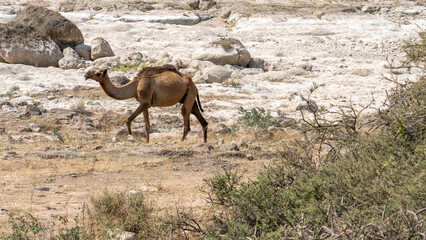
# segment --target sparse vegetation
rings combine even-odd
[[[240,116],[237,123],[232,126],[232,131],[234,134],[240,129],[249,129],[253,130],[255,134],[267,131],[268,127],[272,126],[277,125],[277,121],[273,119],[269,111],[265,110],[264,108],[258,107],[253,108],[249,110],[247,110],[240,106],[238,112]]]
[[[9,240],[24,239],[58,239],[65,240],[86,239],[90,239],[88,234],[84,228],[83,230],[76,217],[74,220],[74,224],[70,225],[68,219],[63,217],[53,218],[48,221],[43,221],[36,218],[30,214],[22,215],[11,213],[9,215],[9,219],[8,223],[11,227],[9,233],[0,233],[1,239]]]
[[[71,110],[79,113],[84,113],[86,109],[85,102],[82,100],[78,101],[78,102],[71,105]]]
[[[145,200],[141,192],[130,193],[130,192],[109,193],[106,189],[101,196],[92,198],[93,212],[93,220],[98,228],[97,229],[99,236],[108,236],[110,230],[117,232],[121,232],[126,231],[135,233],[138,239],[150,239],[154,238],[158,231],[157,226],[158,222],[154,214],[153,216],[154,209],[153,205]]]
[[[224,39],[220,41],[220,43],[223,49],[228,52],[232,47],[231,43],[229,39]]]
[[[118,64],[113,67],[112,70],[115,71],[119,71],[127,73],[128,72],[134,72],[138,71],[143,63],[130,64],[123,64],[119,62],[118,63]]]
[[[305,140],[291,142],[283,146],[282,160],[270,165],[255,181],[242,182],[237,172],[224,171],[225,173],[205,180],[208,187],[210,203],[218,209],[212,221],[215,222],[207,228],[205,239],[259,239],[306,238],[323,239],[327,238],[340,239],[423,239],[426,231],[424,223],[426,196],[423,185],[426,180],[425,128],[426,124],[425,102],[426,92],[424,59],[416,57],[426,48],[423,36],[420,42],[406,44],[407,61],[403,61],[404,67],[421,66],[422,70],[418,82],[410,82],[401,86],[390,95],[385,110],[381,110],[376,118],[376,132],[368,134],[360,127],[360,111],[356,112],[353,106],[349,106],[347,111],[341,107],[338,120],[328,120],[323,115],[329,113],[322,110],[313,112],[314,116],[309,120],[304,118]]]

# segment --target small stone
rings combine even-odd
[[[140,190],[143,192],[156,192],[160,190],[156,187],[148,186],[144,185],[142,186],[141,186]]]
[[[50,191],[51,189],[52,188],[41,186],[37,186],[36,188],[35,186],[35,191],[39,192]]]
[[[254,156],[251,154],[247,154],[246,157],[249,161],[253,161],[254,160]]]
[[[306,101],[302,103],[297,106],[296,110],[306,110],[310,112],[314,112],[313,113],[318,111],[319,109],[315,101],[311,100],[308,101],[310,102],[306,102]]]
[[[413,9],[405,9],[407,10],[403,10],[402,13],[408,15],[417,15],[421,13],[417,10]]]
[[[25,115],[27,115],[27,114],[31,116],[38,115],[42,115],[42,113],[39,107],[36,106],[31,104],[32,105],[27,105],[26,111]]]
[[[205,145],[204,147],[206,152],[209,153],[213,150],[215,149],[210,145]]]
[[[7,159],[11,157],[15,157],[19,155],[15,152],[13,151],[9,151],[11,152],[7,152],[3,155],[3,159]]]
[[[174,171],[178,171],[180,169],[176,166],[173,166],[172,169]]]
[[[236,142],[234,141],[233,141],[228,145],[228,149],[231,151],[240,151],[240,150]]]
[[[69,172],[69,176],[73,177],[74,178],[78,177],[78,174],[74,172],[70,173]]]
[[[32,129],[28,126],[26,126],[20,129],[18,130],[21,132],[32,132]]]
[[[99,150],[103,148],[101,145],[99,145],[94,148],[95,150]]]
[[[217,128],[216,133],[217,134],[224,135],[229,134],[231,133],[231,129],[224,124],[218,124],[216,128]]]
[[[23,102],[20,102],[16,105],[21,106],[26,106],[29,104],[25,101],[21,101]]]

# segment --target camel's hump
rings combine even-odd
[[[181,76],[181,74],[174,66],[170,65],[166,64],[168,65],[150,67],[146,67],[140,70],[137,75],[139,77],[146,76],[150,76],[163,73],[164,72],[174,72]]]

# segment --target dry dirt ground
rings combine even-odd
[[[68,9],[70,1],[36,1],[54,10],[67,9],[66,16],[78,25],[88,43],[99,35],[109,41],[117,55],[139,51],[157,58],[166,53],[190,61],[192,51],[203,44],[225,36],[239,38],[254,57],[262,58],[271,65],[269,73],[250,69],[233,69],[238,87],[219,84],[198,84],[206,119],[210,124],[208,144],[202,144],[201,128],[195,118],[191,118],[192,130],[184,143],[179,140],[183,130],[180,106],[150,109],[150,118],[152,126],[151,143],[144,143],[144,124],[141,115],[134,122],[135,137],[127,137],[123,120],[138,106],[134,100],[117,102],[107,97],[96,83],[83,80],[84,70],[64,70],[53,68],[36,68],[31,66],[0,64],[0,226],[7,222],[10,211],[29,212],[40,218],[48,218],[52,215],[66,216],[71,219],[82,214],[83,204],[90,203],[90,198],[105,191],[141,191],[161,209],[173,209],[177,206],[191,208],[199,215],[208,209],[202,180],[223,171],[224,166],[245,173],[245,178],[253,178],[267,165],[280,158],[283,143],[299,136],[298,132],[286,123],[285,118],[298,119],[297,101],[290,97],[293,93],[307,92],[314,82],[324,85],[313,98],[318,104],[325,107],[352,102],[358,107],[368,104],[374,96],[378,107],[386,96],[385,92],[395,85],[382,79],[382,74],[387,74],[386,57],[401,56],[398,46],[405,40],[416,36],[416,32],[425,27],[425,11],[421,1],[300,1],[265,1],[218,1],[220,7],[210,11],[216,17],[193,26],[187,26],[119,20],[115,16],[123,14],[153,14],[137,11],[125,2],[78,1],[80,9]],[[249,108],[259,106],[271,111],[274,117],[282,120],[283,125],[270,134],[255,137],[252,131],[236,135],[219,133],[221,123],[231,126],[238,117],[237,110],[240,105]],[[18,10],[32,1],[7,1],[0,3],[0,21],[9,21],[12,8]],[[224,20],[216,13],[228,9],[236,12],[234,21]],[[117,5],[119,9],[94,10],[88,7],[94,4]],[[183,14],[181,10],[165,9],[152,11],[157,15]],[[412,78],[412,73],[397,73],[404,78]],[[372,6],[373,12],[361,11],[364,6]],[[121,5],[129,7],[124,11],[119,10]],[[307,71],[299,66],[308,66],[311,70]],[[375,13],[374,7],[382,7]]]

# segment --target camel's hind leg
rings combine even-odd
[[[132,121],[141,113],[144,112],[145,122],[146,124],[147,120],[146,122],[145,112],[145,110],[147,115],[148,104],[140,104],[138,108],[135,111],[128,119],[126,122],[126,123],[128,130],[129,134],[132,135],[131,126]],[[149,122],[148,123],[149,125]],[[148,134],[147,135],[148,137]]]
[[[187,94],[187,95],[183,103],[182,110],[182,114],[184,122],[184,130],[182,138],[182,141],[184,141],[186,137],[190,130],[190,115],[195,102],[195,100],[196,94],[192,93],[192,91],[188,91]]]
[[[200,123],[203,129],[204,139],[205,144],[207,142],[207,138],[208,122],[205,120],[200,111],[197,103],[195,102],[193,105],[191,113],[194,114]]]

